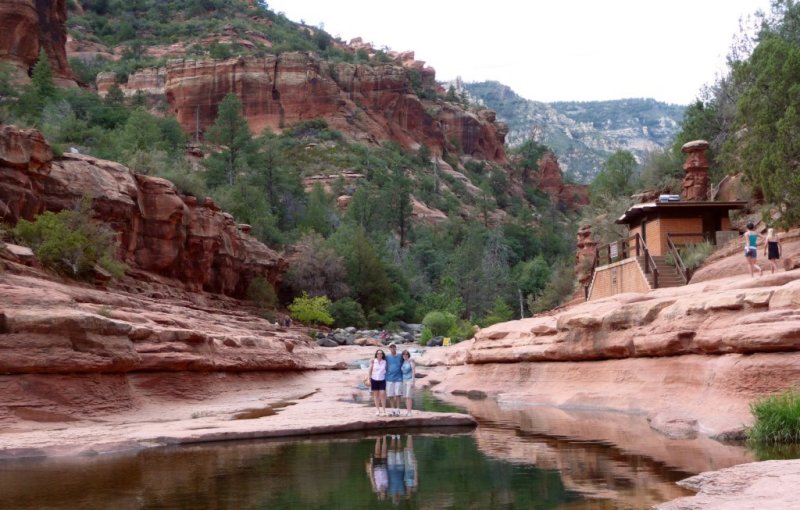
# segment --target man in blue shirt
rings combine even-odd
[[[400,412],[402,391],[402,375],[401,366],[403,361],[402,355],[398,354],[396,344],[393,342],[389,344],[390,353],[386,357],[386,388],[388,415],[400,416]]]

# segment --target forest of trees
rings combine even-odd
[[[181,192],[199,197],[210,196],[241,223],[251,224],[253,236],[290,256],[291,268],[282,287],[268,299],[271,305],[286,306],[297,298],[325,296],[329,301],[327,308],[337,326],[391,326],[395,321],[419,322],[432,312],[445,314],[451,326],[447,333],[456,339],[470,336],[473,324],[486,325],[554,307],[571,293],[574,219],[564,215],[531,183],[523,183],[523,194],[511,194],[509,180],[531,173],[538,158],[547,148],[531,142],[520,149],[517,168],[472,161],[462,167],[456,153],[445,155],[454,167],[461,169],[481,193],[470,192],[464,183],[435,169],[426,146],[414,154],[391,142],[372,147],[350,142],[320,119],[297,124],[278,134],[267,131],[256,136],[248,129],[238,97],[229,94],[219,105],[215,123],[204,134],[210,156],[195,170],[183,156],[188,138],[174,119],[151,114],[145,96],[125,98],[116,86],[103,99],[88,90],[55,88],[47,56],[43,53],[33,70],[32,85],[17,90],[4,79],[0,85],[8,86],[9,98],[0,107],[3,122],[40,128],[57,154],[71,146],[95,156],[122,162],[138,173],[163,176],[173,181]],[[412,197],[447,214],[448,220],[433,225],[411,222]],[[354,183],[341,178],[329,186],[304,190],[303,178],[313,174],[329,175],[345,170],[365,175]],[[336,206],[335,197],[350,195],[349,206],[344,211]],[[503,210],[505,221],[492,219],[496,210]]]

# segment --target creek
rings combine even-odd
[[[443,403],[425,392],[417,397],[415,408],[450,410],[455,406],[472,414],[480,421],[476,429],[400,429],[369,433],[274,440],[239,441],[159,448],[100,456],[19,460],[0,463],[0,509],[221,509],[529,509],[590,510],[619,508],[644,509],[661,502],[691,494],[674,483],[690,475],[755,460],[755,454],[742,445],[720,443],[704,437],[670,439],[650,429],[644,416],[581,410],[566,410],[454,397]]]

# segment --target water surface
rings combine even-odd
[[[386,434],[355,434],[283,440],[240,441],[165,448],[102,456],[58,459],[23,460],[0,463],[0,510],[11,509],[346,509],[557,509],[561,510],[638,509],[689,494],[673,482],[697,473],[755,460],[754,454],[741,445],[727,445],[705,438],[671,440],[649,429],[643,417],[612,413],[592,413],[457,399],[444,404],[423,393],[414,406],[449,410],[464,408],[480,421],[477,429],[398,429]]]

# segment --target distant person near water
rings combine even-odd
[[[399,416],[400,412],[402,390],[403,378],[401,368],[403,362],[401,354],[397,354],[397,348],[395,342],[389,344],[390,353],[386,357],[386,394],[388,402],[388,415]]]
[[[771,273],[774,274],[777,266],[777,260],[780,260],[782,255],[782,248],[780,241],[773,228],[769,228],[766,237],[766,243],[764,249],[764,253],[767,257],[771,267]]]
[[[378,349],[370,364],[368,374],[371,390],[376,411],[376,416],[386,415],[386,376],[387,364],[383,350]]]
[[[405,399],[406,407],[406,416],[410,416],[412,412],[412,404],[415,375],[415,365],[408,350],[404,350],[401,355],[402,359],[401,371],[402,375],[402,395]]]
[[[759,276],[763,275],[763,269],[756,264],[757,253],[758,251],[757,247],[761,237],[754,229],[754,224],[751,222],[747,224],[747,230],[744,234],[745,246],[744,252],[748,265],[750,276],[753,277],[755,268],[759,271]]]

